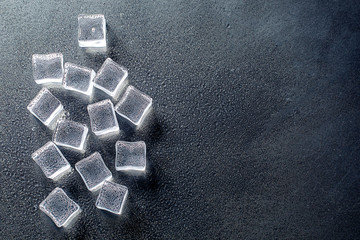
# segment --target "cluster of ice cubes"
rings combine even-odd
[[[89,104],[86,109],[90,120],[90,128],[95,137],[100,137],[118,133],[120,130],[116,114],[128,121],[132,125],[139,126],[148,112],[152,104],[153,99],[133,86],[128,86],[120,99],[114,107],[113,101],[126,86],[125,81],[128,75],[128,70],[107,57],[97,74],[93,69],[68,62],[64,63],[62,53],[52,53],[50,54],[34,54],[32,58],[33,74],[35,82],[43,87],[26,108],[43,124],[53,130],[52,141],[48,142],[33,153],[31,157],[41,169],[46,177],[55,181],[65,176],[73,169],[61,151],[62,148],[84,153],[89,135],[89,127],[85,124],[62,118],[62,114],[66,109],[59,100],[52,94],[48,88],[56,85],[80,95],[92,96],[95,87],[107,94],[109,98],[98,102]],[[74,167],[79,174],[88,190],[93,191],[100,189],[96,202],[96,207],[117,214],[121,214],[128,194],[128,188],[112,181],[112,174],[106,165],[99,152],[94,152],[87,157],[77,162]],[[40,209],[53,220],[57,227],[67,226],[81,211],[79,205],[69,198],[65,191],[57,187],[52,191],[40,205]],[[115,145],[116,154],[114,158],[115,170],[120,171],[139,171],[144,172],[146,168],[146,144],[142,141],[135,142],[117,141]],[[80,14],[78,18],[78,41],[80,47],[95,48],[106,47],[106,25],[104,15],[99,14],[89,15]]]

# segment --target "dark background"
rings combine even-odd
[[[1,0],[0,5],[0,74],[1,88],[0,99],[1,119],[0,123],[1,149],[0,238],[5,239],[121,239],[332,239],[355,239],[360,237],[360,130],[359,126],[360,108],[360,1],[305,0],[301,1],[251,0],[207,1],[49,1],[27,1]],[[114,175],[114,180],[129,187],[130,193],[124,215],[116,217],[95,208],[96,196],[88,191],[77,172],[56,183],[46,178],[30,157],[31,153],[51,139],[51,132],[31,116],[25,107],[40,89],[32,77],[31,54],[63,52],[64,60],[94,68],[96,72],[107,56],[129,69],[129,82],[154,98],[154,110],[143,129],[134,131],[121,122],[121,128],[125,129],[120,139],[145,141],[148,147],[148,166],[146,176],[132,176],[114,170],[114,140],[101,141],[91,136],[89,149],[83,156],[63,150],[73,167],[77,161],[95,151],[100,151],[106,163]],[[107,21],[109,50],[107,54],[90,54],[79,48],[77,41],[77,16],[81,13],[103,13]],[[73,226],[67,229],[59,229],[39,210],[38,205],[57,186],[62,187],[84,210]],[[89,124],[86,107],[88,103],[58,89],[51,91],[62,101],[70,119]]]

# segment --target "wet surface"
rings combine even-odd
[[[75,1],[67,1],[65,5],[57,1],[11,1],[0,2],[0,51],[0,112],[0,154],[1,174],[0,235],[5,239],[112,239],[116,238],[153,239],[263,239],[275,238],[354,239],[359,237],[360,157],[359,101],[360,52],[359,1],[304,1],[297,3],[282,1],[140,1],[119,2],[89,1],[85,4]],[[71,165],[98,150],[114,177],[114,181],[129,187],[129,197],[122,216],[117,217],[95,208],[96,195],[87,190],[79,175],[76,171],[56,183],[46,178],[30,157],[32,153],[51,139],[51,132],[27,111],[26,106],[40,89],[32,77],[31,54],[63,52],[65,62],[71,62],[98,70],[107,56],[129,69],[129,83],[153,98],[153,110],[144,127],[136,130],[119,118],[120,134],[109,139],[98,139],[92,133],[85,155],[61,149]],[[107,53],[93,54],[79,48],[77,41],[77,16],[81,13],[104,13],[107,23],[109,49]],[[80,205],[82,211],[74,224],[66,229],[59,229],[38,208],[39,203],[57,186],[63,188],[72,199]],[[115,171],[115,142],[119,139],[146,142],[148,159],[146,176],[130,175]],[[52,93],[61,100],[70,119],[89,125],[89,119],[86,109],[88,99],[78,98],[60,89],[51,89]],[[91,103],[105,98],[97,91]]]

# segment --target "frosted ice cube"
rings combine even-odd
[[[105,180],[109,180],[112,178],[112,174],[106,166],[101,156],[98,152],[96,152],[91,155],[81,160],[75,164],[75,168],[79,173],[83,180],[86,186],[90,191],[94,191],[100,188]]]
[[[141,171],[145,171],[146,165],[146,146],[145,142],[141,141],[135,142],[117,141],[115,145],[116,150],[115,167],[117,171],[124,171],[128,170]]]
[[[44,88],[43,87],[34,99],[33,99],[27,107],[28,110],[45,125],[49,126],[52,121],[57,117],[59,116],[63,109],[63,106],[59,100],[54,96],[51,93],[48,89]]]
[[[89,96],[92,94],[93,88],[93,78],[94,78],[96,74],[94,70],[93,69],[77,65],[72,63],[66,62],[64,66],[65,70],[64,75],[62,82],[64,88],[70,90],[78,92]]]
[[[33,54],[32,58],[33,74],[34,79],[37,84],[61,84],[63,76],[63,55],[60,53],[54,53],[50,54]]]
[[[60,120],[57,124],[56,128],[53,135],[53,140],[56,145],[61,146],[82,152],[83,152],[85,148],[85,144],[88,131],[88,126],[73,121],[67,120]]]
[[[39,206],[40,210],[50,217],[56,225],[58,227],[67,227],[70,223],[81,211],[79,205],[69,198],[65,192],[60,188],[56,187],[46,198]]]
[[[88,105],[87,108],[89,114],[91,126],[92,131],[98,136],[108,134],[115,133],[119,131],[118,121],[117,121],[114,109],[113,103],[108,99],[92,104]]]
[[[105,181],[101,189],[98,197],[96,203],[96,207],[116,214],[121,214],[128,194],[128,188],[125,186],[115,183],[107,181]]]
[[[126,91],[120,100],[116,105],[115,107],[115,111],[121,116],[128,120],[135,125],[140,125],[143,119],[150,108],[152,104],[152,98],[145,94],[140,91],[134,87],[133,86],[129,86],[126,90]]]
[[[84,14],[80,14],[78,17],[78,38],[79,46],[82,47],[106,47],[106,24],[105,20],[104,15],[100,14],[92,14],[88,15]]]
[[[71,168],[70,164],[68,162],[61,152],[57,147],[52,141],[50,141],[37,150],[32,154],[32,158],[42,170],[46,177],[52,179],[57,179],[65,173],[69,171]]]
[[[107,58],[101,67],[94,79],[94,86],[114,98],[116,97],[125,84],[125,79],[126,79],[128,75],[128,71],[109,58]]]

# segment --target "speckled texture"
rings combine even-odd
[[[315,0],[293,1],[258,0],[248,1],[114,1],[89,1],[85,4],[78,1],[26,1],[6,0],[0,2],[0,87],[0,141],[1,172],[0,177],[0,235],[5,239],[111,239],[115,237],[139,239],[267,239],[276,238],[299,239],[359,239],[360,157],[359,125],[360,53],[359,1],[325,1]],[[115,140],[104,142],[91,136],[89,153],[98,150],[114,176],[115,181],[129,187],[129,197],[122,216],[115,217],[95,208],[96,196],[86,189],[79,175],[75,171],[65,180],[55,183],[45,178],[40,170],[31,159],[31,153],[51,139],[51,132],[31,116],[25,107],[41,88],[32,80],[31,54],[62,52],[65,60],[98,70],[107,56],[128,69],[130,83],[153,97],[153,118],[151,126],[139,132],[128,131],[123,139],[129,141],[145,140],[148,151],[148,174],[144,177],[126,175],[114,169]],[[103,13],[106,18],[110,50],[107,55],[92,55],[77,46],[77,17],[78,13]],[[57,186],[63,188],[84,211],[71,229],[58,229],[38,208],[38,204]],[[87,103],[61,91],[52,91],[62,102],[74,121],[89,123],[86,107]],[[84,156],[67,151],[62,151],[72,166]]]

